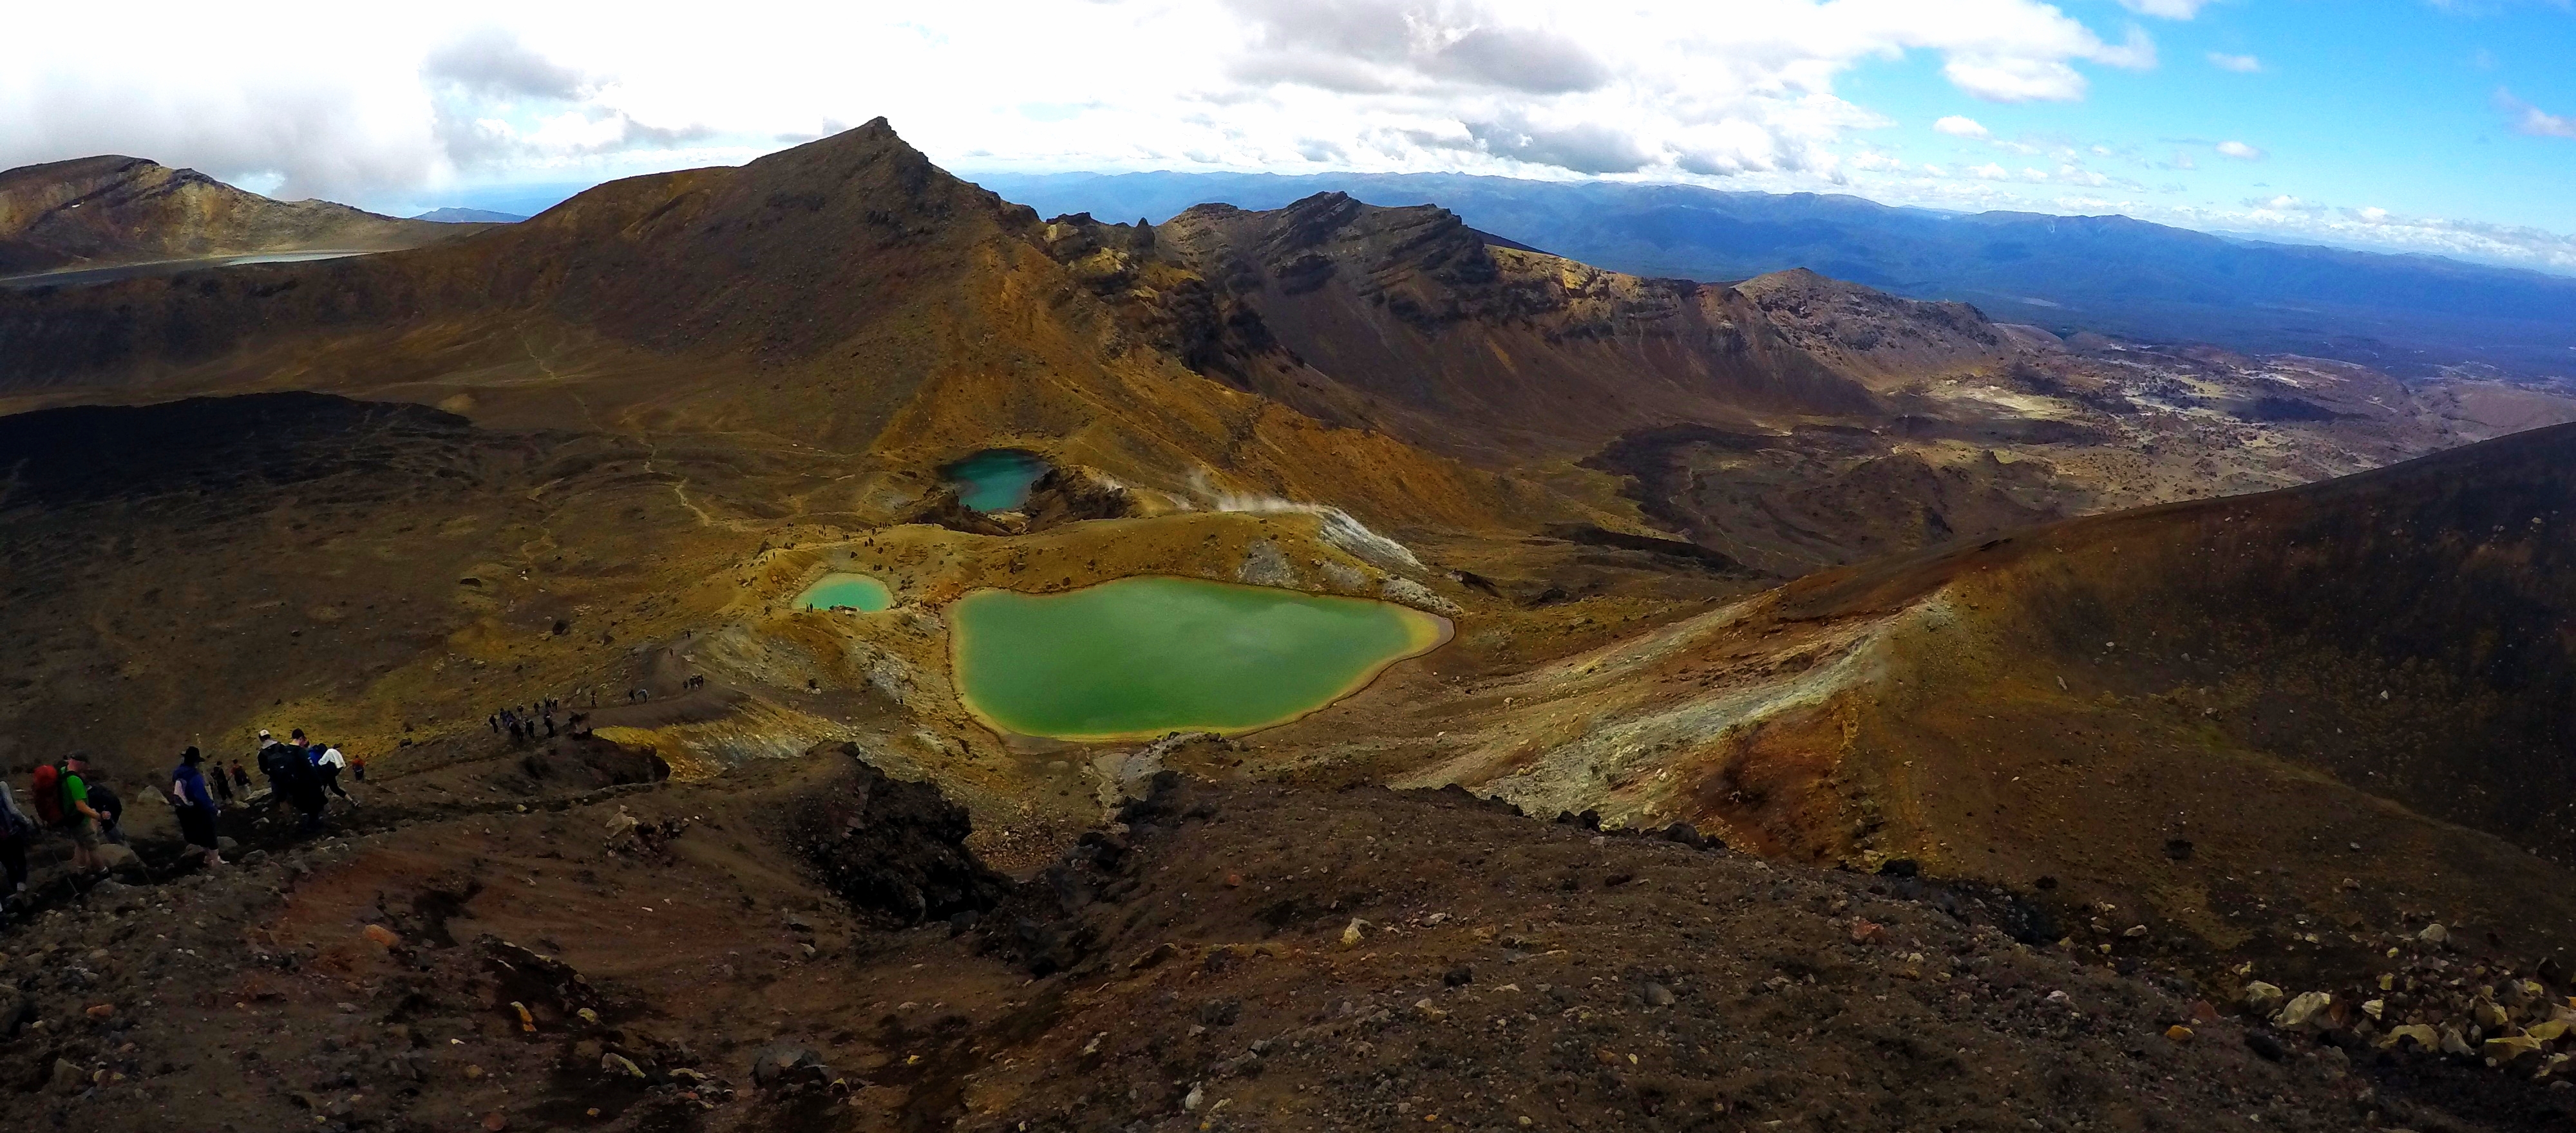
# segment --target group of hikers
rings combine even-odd
[[[556,712],[568,710],[564,701],[553,698],[546,698],[529,704],[505,707],[487,717],[487,724],[495,734],[507,734],[514,745],[521,745],[540,738],[553,739],[559,735]],[[568,713],[566,726],[573,736],[586,735],[586,714],[577,711]]]
[[[6,871],[7,898],[14,900],[28,888],[28,853],[40,835],[58,832],[72,844],[71,869],[83,876],[106,869],[103,846],[125,843],[123,799],[93,772],[85,755],[78,753],[33,768],[24,804],[9,782],[0,779],[0,868]],[[343,770],[364,781],[364,761],[351,758],[335,744],[309,742],[298,728],[282,743],[266,730],[259,731],[256,765],[269,784],[268,805],[289,804],[299,815],[299,832],[318,830],[330,796],[356,802],[338,782]],[[212,865],[219,865],[217,818],[239,795],[247,802],[253,782],[238,759],[228,768],[208,760],[196,746],[188,746],[170,773],[166,792],[185,843]]]
[[[289,742],[277,742],[265,728],[258,733],[260,747],[255,757],[258,768],[270,783],[270,805],[286,801],[299,815],[298,832],[309,833],[319,828],[331,794],[355,804],[355,800],[340,786],[338,777],[352,762],[335,744],[309,742],[301,729],[291,730]],[[363,782],[364,770],[360,761],[354,776]]]

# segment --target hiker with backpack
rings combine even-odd
[[[41,828],[36,819],[20,807],[8,782],[0,779],[0,867],[6,873],[6,892],[0,892],[0,903],[13,901],[26,891],[29,872],[27,854]]]
[[[98,833],[102,842],[123,845],[128,841],[121,823],[123,808],[121,797],[103,778],[92,776],[87,779],[86,787],[89,803],[98,820]]]
[[[291,731],[292,741],[278,760],[284,770],[283,783],[288,799],[299,814],[298,832],[310,833],[320,829],[322,815],[328,800],[322,786],[322,777],[314,765],[315,752],[301,729]]]
[[[90,803],[85,756],[76,752],[57,764],[40,765],[35,771],[32,795],[41,821],[49,828],[60,830],[74,843],[71,866],[75,874],[85,875],[101,870],[99,824],[101,815]]]
[[[174,809],[184,840],[191,846],[200,848],[208,865],[221,865],[216,828],[219,807],[200,768],[203,758],[197,746],[190,746],[183,752],[178,765],[173,771],[170,792],[173,798]],[[216,780],[222,779],[219,769]]]

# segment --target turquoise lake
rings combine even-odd
[[[961,503],[976,511],[988,513],[1014,510],[1027,503],[1032,485],[1050,470],[1050,465],[1037,454],[1015,449],[996,449],[979,452],[939,468],[939,474],[957,488]]]
[[[889,588],[872,576],[855,573],[832,573],[818,580],[798,596],[795,604],[802,609],[828,609],[850,607],[866,611],[880,611],[890,607],[892,598]]]

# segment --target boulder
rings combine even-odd
[[[2274,1024],[2287,1030],[2306,1026],[2313,1020],[2317,1020],[2333,1002],[2329,993],[2311,991],[2300,995],[2290,1000],[2273,1018]]]
[[[2539,1052],[2543,1042],[2528,1035],[2490,1038],[2483,1043],[2483,1056],[2500,1064],[2509,1063],[2520,1057]]]
[[[2462,1035],[2456,1029],[2446,1028],[2441,1031],[2439,1046],[2443,1053],[2459,1057],[2473,1057],[2477,1054],[2466,1042]]]
[[[767,1088],[777,1088],[801,1083],[824,1084],[831,1079],[830,1071],[814,1049],[792,1044],[776,1044],[764,1048],[755,1055],[751,1068],[751,1076],[755,1084]]]
[[[2255,981],[2246,985],[2241,994],[2241,1000],[2245,1007],[2255,1014],[2269,1014],[2283,1001],[2285,994],[2281,988],[2266,982]]]
[[[2441,1037],[2431,1026],[2423,1024],[2409,1024],[2391,1028],[2376,1044],[2382,1049],[2398,1048],[2405,1041],[2411,1039],[2422,1049],[2427,1051],[2437,1049],[2441,1046]]]

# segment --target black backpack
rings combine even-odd
[[[106,784],[86,784],[88,800],[92,809],[96,811],[108,822],[115,822],[121,817],[123,806],[120,798]]]

